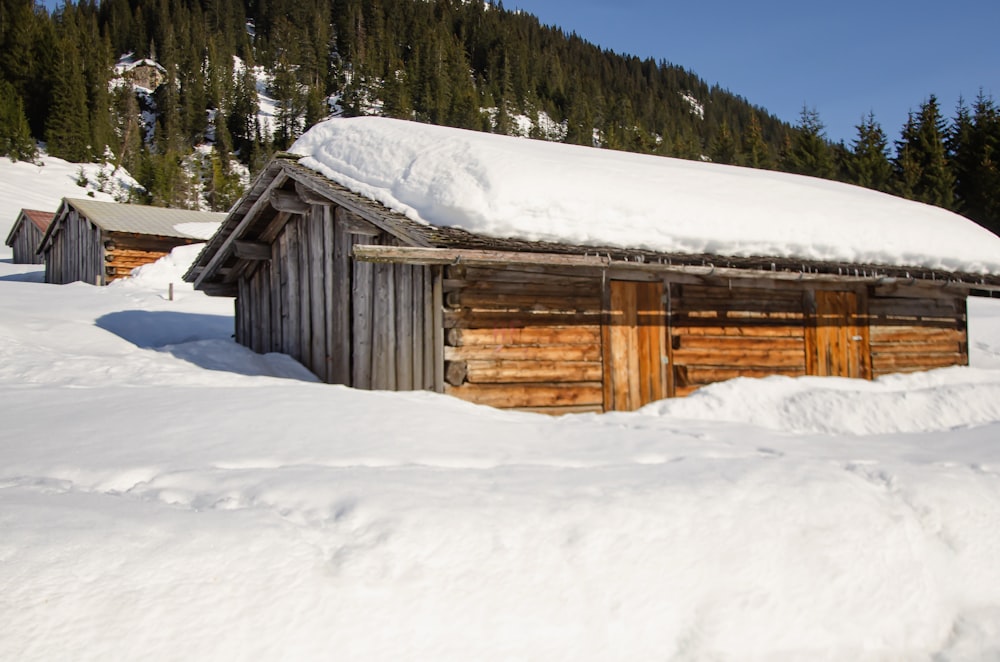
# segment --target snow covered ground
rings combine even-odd
[[[14,265],[0,252],[0,660],[812,660],[998,660],[1000,652],[1000,301],[971,300],[970,366],[867,382],[816,378],[741,380],[713,385],[685,399],[653,403],[637,413],[559,417],[497,411],[429,393],[364,392],[323,384],[286,355],[256,355],[232,342],[232,300],[207,298],[180,281],[198,246],[185,248],[109,287],[46,285],[40,266]],[[43,167],[0,160],[0,233],[5,234],[21,206],[55,210],[61,197],[87,195],[74,183],[80,166],[46,158]]]
[[[745,380],[718,384],[683,400],[654,403],[638,413],[552,417],[494,410],[427,393],[365,392],[320,384],[286,355],[254,355],[231,341],[232,300],[208,298],[178,283],[195,249],[190,248],[109,287],[43,285],[37,266],[0,265],[0,660],[996,660],[1000,655],[1000,305],[972,300],[972,367],[866,382],[826,379]]]

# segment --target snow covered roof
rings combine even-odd
[[[702,254],[741,257],[758,256],[828,262],[936,269],[957,272],[1000,274],[1000,238],[967,219],[949,211],[846,184],[783,173],[514,138],[384,118],[331,119],[312,128],[290,148],[301,157],[299,164],[420,224],[458,228],[483,236],[600,247],[610,246],[679,255]]]
[[[223,212],[206,212],[99,201],[87,199],[64,198],[39,247],[41,252],[70,210],[74,209],[101,229],[106,231],[200,240],[206,239],[227,216]]]
[[[134,54],[130,53],[121,57],[115,65],[115,70],[118,75],[142,66],[152,67],[165,74],[166,70],[162,65],[149,58],[134,59]]]

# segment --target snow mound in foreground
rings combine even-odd
[[[863,435],[936,431],[1000,421],[1000,372],[965,368],[946,368],[925,373],[886,376],[872,382],[849,379],[808,377],[792,378],[777,376],[760,379],[736,379],[703,387],[686,398],[664,400],[648,405],[641,410],[643,414],[701,420],[742,423],[799,434],[806,433]]]

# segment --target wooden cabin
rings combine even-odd
[[[62,202],[37,249],[45,263],[45,282],[59,284],[81,281],[92,284],[103,285],[129,275],[134,268],[153,262],[170,253],[173,248],[203,241],[206,224],[217,224],[226,218],[225,214],[172,209],[81,199],[65,198]]]
[[[632,410],[659,398],[687,395],[701,386],[736,377],[824,375],[869,379],[885,374],[968,364],[966,296],[1000,286],[1000,277],[925,269],[780,259],[689,255],[489,238],[458,229],[421,224],[353,192],[288,157],[278,157],[267,166],[184,277],[209,294],[236,297],[236,341],[256,351],[289,353],[326,382],[366,389],[426,389],[493,406],[551,413]]]
[[[5,244],[13,249],[13,262],[19,264],[43,264],[43,258],[38,254],[37,250],[46,231],[54,216],[53,212],[25,209],[21,209],[7,237]]]

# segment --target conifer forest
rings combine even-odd
[[[983,94],[945,110],[931,93],[893,135],[873,115],[861,116],[851,144],[829,142],[818,110],[805,107],[794,125],[675,64],[602,49],[524,13],[505,10],[501,2],[451,0],[69,0],[53,12],[31,0],[0,0],[0,153],[19,160],[34,160],[40,142],[49,154],[72,162],[103,161],[126,168],[143,187],[138,202],[177,207],[228,210],[272,153],[286,149],[307,127],[329,116],[375,114],[484,131],[805,174],[848,182],[954,210],[1000,234],[1000,112],[993,98]],[[131,63],[146,62],[160,74],[143,86],[123,73],[122,57]]]

